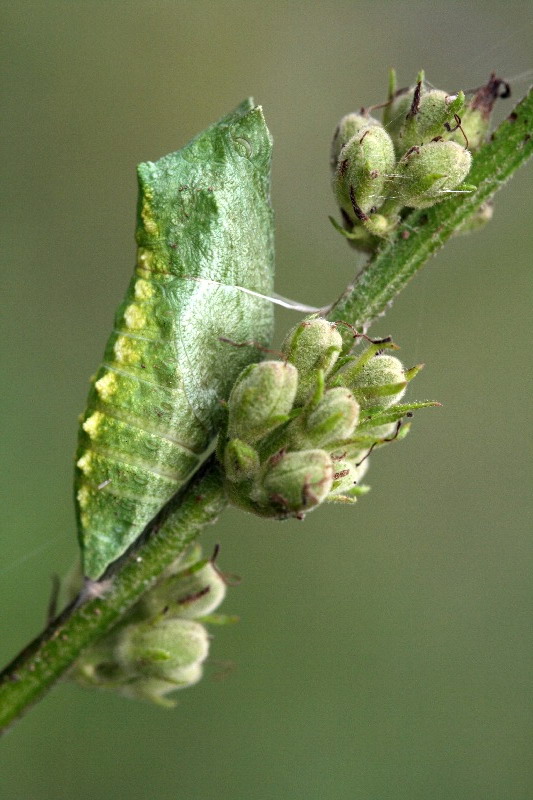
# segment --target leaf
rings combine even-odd
[[[376,413],[361,421],[358,426],[358,431],[363,432],[367,430],[371,430],[375,427],[395,422],[402,418],[414,410],[431,407],[439,407],[440,403],[433,401],[422,401],[396,405],[384,410],[379,409]]]
[[[199,467],[215,434],[225,400],[238,374],[248,363],[261,359],[259,346],[270,344],[273,320],[270,301],[251,293],[270,294],[273,280],[273,238],[270,187],[271,139],[260,108],[247,99],[235,110],[192,140],[182,150],[138,167],[139,186],[136,269],[125,298],[117,311],[114,328],[106,347],[104,361],[94,379],[80,431],[75,484],[79,535],[85,575],[95,580],[134,542],[157,512]],[[236,347],[221,338],[248,345]]]

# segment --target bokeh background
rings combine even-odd
[[[497,197],[495,220],[486,231],[453,241],[426,267],[373,330],[400,342],[405,363],[427,362],[409,396],[441,400],[443,408],[418,413],[408,440],[375,454],[368,478],[373,490],[356,508],[319,509],[304,522],[279,526],[230,510],[204,538],[206,547],[222,542],[222,567],[243,576],[242,586],[231,591],[224,610],[241,615],[239,625],[216,630],[208,676],[170,712],[64,684],[57,687],[3,740],[0,755],[0,794],[11,800],[199,799],[526,800],[533,796],[531,753],[532,549],[528,526],[532,474],[527,457],[531,283],[531,172],[525,169]],[[228,1],[76,2],[3,0],[3,335],[3,481],[0,652],[5,662],[42,627],[53,572],[65,573],[76,556],[71,486],[77,417],[134,262],[135,164],[176,149],[250,93],[263,105],[275,142],[272,195],[276,213],[277,291],[319,306],[336,297],[360,264],[326,219],[335,209],[329,190],[328,153],[331,132],[342,113],[385,99],[388,66],[396,65],[403,85],[423,66],[430,81],[450,91],[480,85],[493,69],[511,81],[517,99],[527,86],[532,26],[531,5],[521,2],[238,2]],[[279,334],[299,317],[284,312],[279,315]],[[509,113],[512,101],[501,102],[499,119]]]

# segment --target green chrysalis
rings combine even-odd
[[[128,548],[158,511],[198,468],[215,435],[222,407],[238,374],[247,364],[261,358],[257,346],[233,347],[220,338],[269,345],[273,323],[271,303],[263,297],[273,290],[273,234],[269,192],[272,141],[260,109],[249,99],[177,152],[138,166],[139,194],[136,238],[138,247],[136,268],[125,297],[116,314],[115,326],[106,346],[104,361],[93,380],[80,432],[75,481],[76,505],[84,574],[95,580]]]

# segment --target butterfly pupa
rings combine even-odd
[[[250,98],[175,153],[138,166],[139,192],[136,238],[138,249],[134,275],[116,315],[114,328],[106,347],[103,362],[92,382],[86,410],[82,418],[76,462],[75,497],[84,575],[95,580],[136,540],[151,519],[196,471],[210,448],[225,401],[238,374],[246,365],[263,357],[257,346],[232,347],[220,339],[269,345],[273,323],[272,304],[264,296],[272,293],[274,262],[270,175],[272,141],[261,110]]]

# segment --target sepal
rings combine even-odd
[[[240,482],[252,479],[259,469],[260,464],[258,452],[251,446],[239,439],[231,439],[225,447],[223,458],[224,470],[229,480],[233,482]]]

